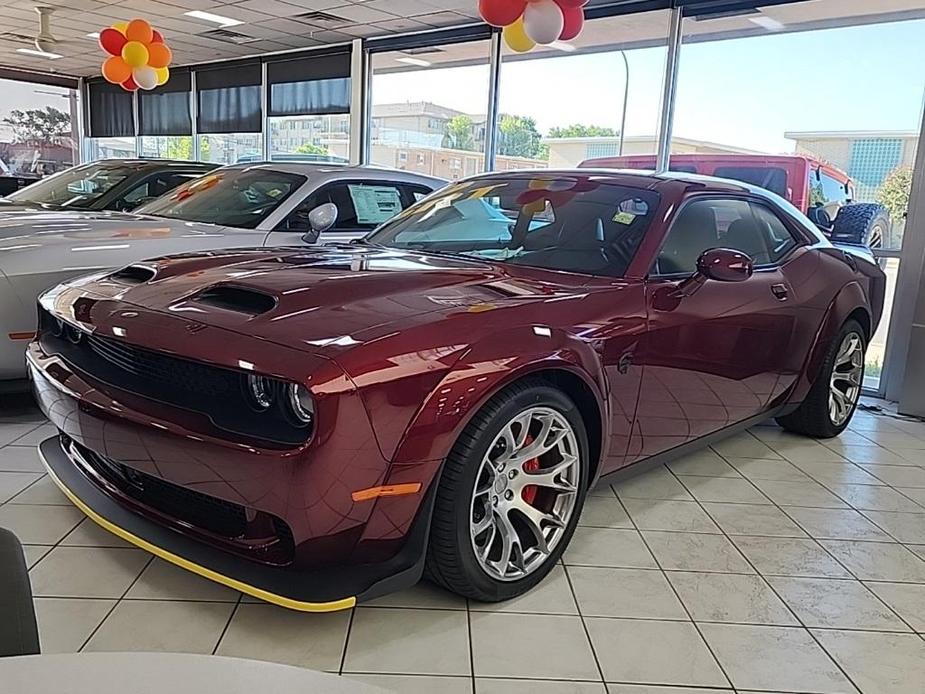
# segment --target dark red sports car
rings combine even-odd
[[[764,190],[717,179],[581,170],[483,175],[455,184],[421,201],[357,245],[205,252],[154,260],[60,286],[40,300],[40,332],[28,356],[39,402],[62,434],[40,446],[50,473],[75,503],[101,525],[163,558],[250,594],[299,610],[334,610],[416,583],[423,575],[464,596],[489,601],[508,599],[535,586],[557,561],[574,533],[587,491],[601,477],[642,460],[665,460],[772,416],[790,430],[817,437],[834,437],[846,427],[856,407],[863,381],[865,348],[880,319],[886,278],[864,250],[835,248],[792,205]]]

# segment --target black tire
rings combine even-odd
[[[834,438],[843,432],[849,425],[857,407],[856,402],[846,421],[840,424],[833,422],[830,412],[829,396],[831,379],[838,350],[849,333],[856,333],[860,338],[865,354],[867,346],[867,337],[861,325],[856,320],[849,320],[843,326],[829,347],[822,362],[818,376],[807,397],[795,411],[776,420],[779,425],[788,431],[816,438]],[[863,371],[860,379],[863,384]]]
[[[834,220],[831,239],[836,242],[867,245],[871,248],[881,248],[884,242],[884,238],[891,228],[890,220],[888,212],[884,206],[871,203],[854,203],[841,208]]]
[[[555,566],[571,539],[581,513],[587,489],[589,469],[589,448],[585,426],[579,411],[572,400],[561,391],[541,379],[525,379],[499,392],[476,414],[460,435],[445,462],[439,483],[433,514],[425,567],[425,576],[440,586],[465,597],[484,602],[496,602],[510,599],[526,593],[538,584]],[[499,433],[518,413],[537,406],[548,407],[557,410],[573,428],[579,448],[580,467],[577,495],[571,516],[558,543],[543,563],[525,577],[515,581],[503,581],[490,576],[478,563],[470,537],[470,510],[476,478],[483,458]]]

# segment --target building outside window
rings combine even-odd
[[[0,79],[0,89],[4,95],[0,111],[0,175],[11,175],[31,177],[40,177],[68,168],[78,161],[78,138],[76,132],[76,93],[72,90],[62,87]]]

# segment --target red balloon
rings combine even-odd
[[[134,80],[133,77],[129,77],[126,81],[122,82],[121,85],[125,90],[130,91],[135,91],[139,88],[137,84]]]
[[[100,33],[99,40],[99,44],[102,49],[113,56],[120,55],[123,47],[127,41],[126,37],[120,32],[113,28],[105,28]]]
[[[153,32],[153,37],[151,43],[164,43],[164,37],[156,28]]]
[[[513,23],[523,15],[528,0],[479,0],[479,12],[484,21],[489,24],[496,27],[502,28]]]
[[[577,7],[561,7],[564,19],[564,25],[559,40],[566,41],[576,38],[582,31],[584,24],[584,8],[579,6]]]

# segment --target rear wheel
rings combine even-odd
[[[542,381],[530,381],[511,386],[487,403],[464,430],[446,461],[437,492],[427,558],[427,576],[452,591],[477,600],[489,602],[504,600],[523,594],[540,582],[554,566],[572,537],[583,504],[588,476],[588,448],[586,430],[576,406],[566,395]]]
[[[776,420],[783,428],[798,433],[819,438],[829,438],[837,436],[847,427],[857,408],[863,383],[867,342],[864,330],[855,320],[848,320],[830,347],[822,364],[820,373],[808,396],[796,411]]]

